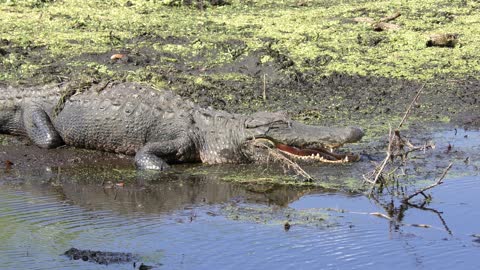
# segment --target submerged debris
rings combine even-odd
[[[258,223],[268,225],[281,226],[285,231],[289,231],[293,226],[325,228],[330,227],[337,226],[338,224],[336,217],[332,215],[325,209],[318,209],[316,208],[299,210],[288,207],[282,208],[267,206],[263,206],[248,204],[227,204],[221,208],[219,213],[230,219],[237,221]]]
[[[67,256],[73,260],[80,260],[92,262],[99,264],[107,265],[113,263],[126,263],[131,262],[138,259],[138,257],[132,253],[116,252],[93,251],[91,250],[82,250],[74,248],[71,248],[63,254]]]
[[[480,234],[473,234],[472,237],[474,238],[473,241],[473,242],[478,243],[480,243]]]
[[[153,269],[153,266],[146,265],[142,263],[139,267],[138,269],[141,270],[146,270]]]
[[[287,221],[284,225],[284,229],[285,231],[289,231],[291,227],[290,223]]]

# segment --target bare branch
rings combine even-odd
[[[393,138],[392,130],[390,126],[389,131],[389,143],[387,149],[387,154],[380,166],[375,169],[374,172],[376,172],[375,177],[374,176],[373,180],[366,180],[372,184],[372,189],[370,190],[370,194],[373,190],[373,187],[377,182],[380,177],[388,162],[391,157],[391,150]],[[364,179],[366,179],[365,176]]]
[[[414,151],[423,150],[427,148],[433,148],[433,146],[425,144],[425,146],[421,147],[417,147],[412,144],[407,140],[402,138],[400,134],[399,130],[405,122],[412,109],[414,104],[416,103],[422,91],[426,84],[425,82],[419,89],[417,93],[412,101],[408,107],[402,119],[397,128],[392,132],[391,126],[389,129],[389,142],[385,157],[380,166],[377,166],[372,174],[374,175],[373,179],[369,179],[364,176],[364,180],[372,184],[372,188],[370,190],[370,194],[373,190],[373,187],[378,181],[386,167],[389,160],[394,158],[399,155],[405,158],[407,154]],[[404,144],[411,148],[407,151],[403,151]],[[397,153],[400,152],[401,154]]]
[[[397,12],[393,14],[382,18],[378,21],[381,22],[388,22],[394,20],[402,15],[401,14],[400,12],[399,12]]]
[[[420,95],[426,84],[425,82],[420,88],[417,93],[413,100],[412,101],[404,115],[404,116],[399,124],[397,129],[400,129],[406,120],[410,112],[413,107],[413,106],[417,101]]]
[[[451,168],[453,164],[454,163],[450,163],[444,171],[438,180],[434,183],[430,185],[419,190],[407,197],[402,200],[404,203],[408,203],[410,199],[411,199],[420,194],[421,194],[426,191],[443,183],[444,182],[442,182],[448,172]]]

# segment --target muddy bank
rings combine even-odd
[[[361,161],[345,164],[299,163],[314,179],[307,181],[281,165],[276,163],[208,165],[204,164],[186,164],[173,166],[170,172],[147,172],[134,170],[133,157],[123,155],[98,151],[63,147],[56,149],[41,149],[22,138],[2,135],[0,139],[0,168],[3,180],[14,184],[35,183],[61,189],[65,188],[67,193],[73,190],[72,197],[82,193],[81,198],[93,197],[88,200],[93,202],[98,194],[110,194],[109,198],[113,200],[124,197],[139,196],[139,204],[144,205],[146,201],[157,201],[156,205],[181,205],[187,202],[197,203],[226,201],[236,195],[256,201],[270,202],[281,205],[310,192],[344,192],[348,194],[359,194],[369,187],[364,185],[362,177],[384,158],[387,145],[387,136],[376,139],[368,138],[361,143],[350,146],[349,150],[361,154]],[[402,135],[415,145],[420,146],[426,143],[434,145],[434,149],[416,152],[409,155],[409,161],[404,166],[400,178],[407,180],[407,185],[420,181],[434,181],[434,176],[451,162],[455,165],[449,173],[462,176],[465,172],[478,172],[479,160],[477,151],[478,133],[476,129],[462,129],[460,125],[453,127],[449,124],[441,126],[429,126],[413,125],[407,130],[402,131]],[[155,197],[149,198],[147,194],[155,194],[159,192],[165,193],[165,197]],[[397,160],[395,164],[400,165],[401,161]],[[92,185],[87,188],[82,185]],[[190,193],[194,188],[194,195]]]
[[[406,126],[410,136],[424,134],[440,126],[478,128],[480,82],[477,65],[471,56],[477,45],[470,39],[476,32],[465,25],[465,19],[475,19],[476,15],[468,12],[462,3],[452,4],[449,16],[432,12],[440,4],[429,1],[422,6],[422,14],[418,12],[418,3],[410,3],[402,8],[398,23],[403,27],[397,32],[373,32],[371,28],[352,21],[353,16],[381,17],[389,13],[385,6],[392,8],[389,4],[368,6],[360,1],[351,1],[342,7],[324,3],[310,3],[298,6],[296,2],[271,3],[263,0],[248,4],[234,1],[229,5],[220,7],[212,5],[207,10],[134,1],[119,8],[115,14],[106,13],[109,3],[88,2],[90,16],[84,16],[81,9],[69,1],[58,2],[41,2],[36,5],[0,3],[7,19],[1,27],[23,33],[24,39],[18,39],[16,35],[3,34],[0,38],[1,70],[1,84],[23,86],[23,85],[68,84],[83,88],[108,81],[135,81],[161,88],[167,88],[204,106],[233,112],[248,113],[260,110],[286,110],[295,118],[308,123],[328,125],[354,125],[362,127],[367,134],[362,143],[350,147],[361,152],[364,161],[377,161],[381,158],[389,125],[396,126],[415,93],[423,86],[423,91]],[[54,168],[86,160],[85,167],[90,162],[120,164],[115,169],[131,168],[130,157],[106,155],[96,157],[87,151],[70,158],[60,150],[52,151],[59,156],[57,161],[44,159],[41,153],[27,146],[28,160],[13,151],[4,160],[15,159],[13,166],[19,168],[36,163]],[[427,47],[422,37],[429,31],[444,30],[441,25],[458,26],[464,33],[458,46],[451,48]],[[327,167],[320,179],[344,179],[335,187],[348,185],[355,177],[367,167],[362,164],[340,169]],[[423,14],[430,18],[438,16],[449,20],[423,22]],[[290,182],[280,177],[268,177],[267,182]],[[319,18],[312,27],[304,27],[312,17]],[[239,179],[244,183],[255,178],[250,174]],[[238,182],[239,177],[230,175],[225,178]],[[41,30],[42,40],[31,34]],[[64,35],[51,36],[53,30]],[[33,25],[46,27],[34,30]],[[36,17],[35,24],[27,18]],[[446,2],[442,2],[445,9],[450,5]],[[101,20],[108,15],[109,20]]]

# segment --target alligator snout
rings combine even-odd
[[[280,128],[269,130],[267,136],[277,143],[280,143],[298,147],[331,148],[336,148],[348,143],[358,142],[363,137],[364,133],[362,129],[355,127],[329,127],[308,125],[293,121],[289,128]]]
[[[364,131],[360,128],[356,127],[346,127],[344,133],[339,133],[347,135],[343,138],[344,143],[353,143],[361,140],[364,135],[365,135]]]

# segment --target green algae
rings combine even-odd
[[[228,204],[221,208],[221,214],[228,218],[236,221],[257,223],[272,226],[284,227],[287,222],[291,226],[300,226],[326,228],[338,225],[337,224],[336,217],[329,214],[327,210],[321,209],[312,209],[298,210],[286,207],[281,208],[268,206],[241,204]]]
[[[312,173],[313,179],[306,179],[295,175],[295,172],[286,170],[278,164],[258,163],[260,164],[246,164],[231,166],[232,165],[196,166],[183,171],[187,174],[192,175],[207,175],[232,184],[239,184],[260,193],[267,193],[271,190],[281,186],[285,186],[294,189],[298,188],[307,190],[311,189],[315,189],[343,191],[349,193],[362,193],[365,189],[362,180],[354,176],[358,171],[358,167],[353,168],[346,166],[338,166],[334,168],[329,165],[320,164],[316,165],[309,164],[303,168],[308,172]],[[323,170],[318,168],[320,167],[326,168]]]
[[[375,2],[345,1],[340,5],[333,5],[327,2],[307,1],[305,5],[298,6],[298,1],[231,1],[230,5],[213,7],[203,10],[183,6],[175,7],[165,5],[158,1],[130,1],[130,6],[124,1],[85,1],[80,4],[76,1],[1,1],[0,6],[2,14],[0,26],[0,39],[8,41],[8,45],[2,44],[1,48],[8,52],[10,48],[43,48],[39,57],[69,61],[85,53],[99,54],[131,46],[150,46],[157,51],[174,55],[173,59],[183,59],[192,66],[214,67],[233,62],[239,57],[248,55],[260,49],[270,48],[288,56],[299,71],[312,71],[319,76],[340,73],[422,80],[432,79],[439,74],[452,74],[460,77],[480,71],[480,65],[475,56],[478,49],[480,16],[474,11],[480,9],[480,3],[460,1],[379,1]],[[373,32],[370,25],[351,21],[356,17],[366,16],[377,19],[399,10],[402,15],[393,22],[402,27],[397,31]],[[7,73],[22,73],[29,77],[40,68],[28,54],[22,59],[9,54],[1,57]],[[460,44],[455,48],[431,48],[424,46],[429,34],[451,32],[460,33]],[[165,37],[185,38],[183,44],[163,44],[154,38],[131,44],[136,37]],[[259,59],[262,64],[273,61],[272,56],[265,54]],[[15,80],[13,76],[3,75],[2,80]],[[11,62],[25,67],[19,69],[12,67]],[[242,41],[236,43],[230,40]]]
[[[335,92],[322,94],[322,81],[338,74],[348,74],[352,83],[356,76],[405,80],[418,83],[429,82],[431,87],[450,88],[449,82],[434,80],[446,77],[451,81],[461,80],[467,76],[478,79],[480,64],[477,58],[480,16],[474,11],[480,9],[480,3],[459,1],[378,1],[373,3],[362,1],[342,1],[341,5],[326,1],[266,1],[229,1],[228,5],[198,9],[193,5],[168,6],[161,1],[85,1],[80,4],[74,0],[56,1],[32,1],[0,1],[0,80],[8,84],[44,84],[50,82],[74,81],[83,76],[93,77],[97,80],[120,80],[147,83],[158,88],[170,88],[185,96],[197,96],[199,90],[205,90],[209,97],[224,101],[229,111],[248,112],[259,110],[292,110],[295,118],[307,122],[355,122],[374,115],[376,123],[389,116],[387,98],[380,103],[350,94],[359,91],[354,86],[344,90],[346,94]],[[355,17],[381,18],[397,11],[403,14],[393,22],[401,26],[399,31],[374,32],[369,24],[354,22]],[[426,47],[426,41],[431,33],[459,33],[459,44],[454,48]],[[362,92],[375,96],[385,85],[380,84]],[[116,53],[128,55],[127,60],[116,61],[109,58]],[[400,93],[404,91],[401,85],[388,87],[387,92]],[[352,98],[360,98],[360,106],[352,111]],[[406,105],[409,101],[391,97],[391,101]],[[421,116],[436,121],[435,112]],[[445,112],[454,113],[460,108],[453,106]],[[426,100],[427,111],[439,104],[431,104]],[[393,86],[401,81],[392,81]],[[290,98],[294,104],[288,104]]]

